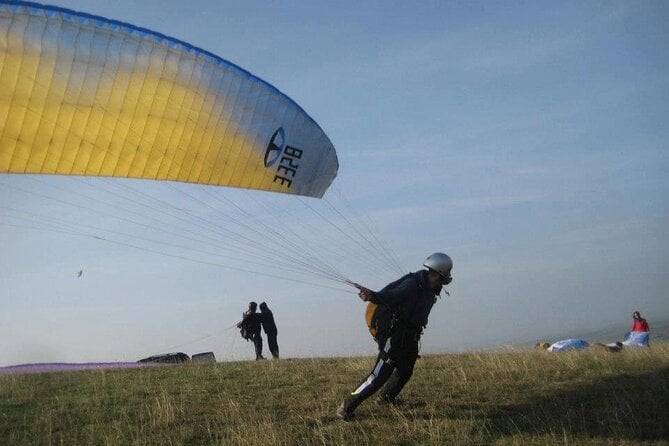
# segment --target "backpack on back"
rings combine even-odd
[[[390,336],[390,332],[395,322],[397,315],[395,310],[391,305],[385,304],[376,304],[368,301],[365,311],[365,319],[369,332],[377,343],[384,342]],[[421,287],[420,282],[414,273],[410,273],[406,275],[386,286],[384,289],[392,288],[410,277],[415,281],[418,287]]]
[[[369,302],[366,308],[365,315],[366,324],[371,335],[377,343],[382,343],[389,337],[395,318],[395,313],[390,305],[384,304],[376,304]]]

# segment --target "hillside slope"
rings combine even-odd
[[[242,445],[325,444],[367,445],[380,444],[611,444],[668,444],[669,429],[669,344],[656,344],[653,348],[613,354],[600,350],[555,354],[539,351],[425,356],[419,360],[414,376],[402,396],[409,402],[401,407],[376,406],[373,399],[362,404],[353,422],[342,422],[334,416],[336,405],[368,374],[373,358],[310,359],[169,366],[157,368],[0,376],[0,437],[5,445],[42,444],[90,445],[95,444],[238,444]]]

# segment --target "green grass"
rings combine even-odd
[[[402,394],[409,404],[398,408],[376,406],[372,398],[359,407],[356,419],[348,423],[337,420],[334,414],[338,404],[368,373],[374,358],[311,359],[171,366],[157,368],[0,376],[0,445],[128,445],[132,444],[179,445],[184,444],[297,445],[320,444],[352,445],[531,444],[669,444],[669,343],[655,344],[651,350],[637,350],[614,354],[598,350],[555,354],[540,351],[425,356],[418,361],[414,375]]]

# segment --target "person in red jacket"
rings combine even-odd
[[[645,332],[650,332],[649,324],[646,319],[642,318],[639,312],[635,311],[633,314],[633,323],[630,331]]]

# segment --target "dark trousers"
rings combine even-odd
[[[392,401],[401,391],[412,375],[418,355],[418,349],[419,334],[412,330],[402,331],[398,330],[380,346],[380,350],[371,373],[346,400],[344,404],[347,411],[351,412],[367,398],[383,387],[382,398]]]
[[[279,357],[279,349],[277,341],[277,333],[267,333],[267,337],[268,347],[273,357],[273,358],[278,359]]]
[[[256,359],[263,359],[262,352],[263,345],[262,338],[262,337],[259,331],[258,333],[252,333],[250,338],[254,345],[256,357]]]

